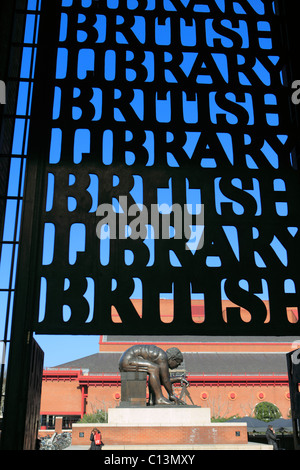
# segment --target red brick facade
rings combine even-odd
[[[247,377],[234,376],[230,377],[187,377],[190,382],[189,392],[195,405],[209,407],[213,417],[230,417],[236,415],[243,416],[252,415],[256,404],[262,401],[266,401],[276,404],[284,418],[289,418],[290,406],[288,380],[287,376]],[[70,378],[64,370],[60,377],[56,370],[55,374],[50,371],[44,371],[41,406],[41,415],[80,415],[92,413],[99,409],[105,409],[117,406],[121,395],[120,376],[90,376],[89,380],[78,371],[72,371]],[[180,387],[175,387],[175,391],[179,395],[181,391]],[[78,375],[74,378],[74,372]]]

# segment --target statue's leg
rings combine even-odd
[[[148,383],[149,395],[149,405],[154,405],[155,403],[155,396],[154,392],[151,387],[150,383]]]
[[[162,393],[162,391],[160,379],[159,366],[156,365],[150,364],[148,369],[149,379],[149,391],[151,390],[155,398],[155,404],[171,404],[171,401],[164,397]]]

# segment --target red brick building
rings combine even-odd
[[[283,418],[288,418],[290,414],[290,404],[286,360],[286,353],[293,349],[296,338],[286,337],[231,337],[183,336],[172,337],[134,336],[100,336],[99,351],[92,355],[75,360],[44,371],[41,402],[42,426],[51,426],[54,416],[63,416],[66,421],[75,421],[86,413],[92,413],[100,409],[104,410],[118,405],[121,395],[121,385],[118,364],[122,352],[135,343],[151,343],[165,349],[175,345],[183,352],[184,360],[181,369],[186,372],[190,384],[188,391],[194,404],[211,408],[212,417],[251,416],[257,404],[264,401],[271,402],[279,408]],[[193,320],[201,323],[204,313],[203,305],[198,302],[193,308]],[[164,321],[170,321],[172,317],[172,303],[166,300],[164,304]],[[288,314],[291,321],[297,321],[297,312],[291,310]],[[182,388],[176,385],[175,391],[179,397]],[[186,401],[190,404],[190,399],[186,395]],[[139,301],[134,301],[137,309]],[[118,317],[115,313],[115,320],[118,321]],[[246,316],[248,312],[242,312]]]

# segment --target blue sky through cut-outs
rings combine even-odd
[[[25,120],[21,117],[26,112],[27,98],[31,99],[27,83],[21,81],[19,89],[19,96],[17,108],[17,113],[20,117],[16,120],[13,148],[13,155],[21,155],[24,149],[20,146],[25,127]],[[79,164],[82,159],[82,154],[90,152],[90,133],[88,129],[78,129],[75,134],[74,149],[74,163]],[[93,71],[95,56],[94,51],[90,49],[82,49],[79,54],[78,67],[78,78],[85,79],[87,71]],[[59,163],[61,151],[61,130],[53,127],[50,157],[50,163]],[[113,157],[113,138],[112,131],[107,130],[103,136],[104,158],[104,164],[111,164]],[[7,196],[14,196],[19,175],[20,160],[15,157],[12,161],[10,183]],[[58,48],[57,78],[65,78],[69,51],[63,48]],[[249,46],[247,25],[246,21],[239,21],[238,27],[232,27],[229,20],[223,20],[224,26],[231,28],[241,36],[243,42],[242,49]],[[158,119],[162,122],[169,122],[171,115],[170,105],[167,100],[157,100],[157,107]],[[30,59],[33,50],[29,47],[24,47],[21,71],[21,79],[30,77]],[[182,19],[182,40],[184,45],[195,44],[195,29],[192,25],[187,27]],[[115,51],[107,51],[106,56],[106,69],[107,79],[114,78],[115,70]],[[230,135],[218,133],[218,137],[231,163],[233,163],[233,156]],[[221,54],[212,54],[217,66],[225,81],[228,76],[226,56]],[[192,132],[187,133],[187,142],[184,149],[188,155],[192,155],[200,133]],[[33,41],[34,15],[28,14],[25,31],[25,41],[29,43]],[[245,103],[240,103],[248,112],[250,126],[254,121],[252,95],[245,93]],[[145,146],[149,152],[148,166],[153,165],[155,156],[153,150],[153,134],[148,130],[148,136]],[[274,168],[278,168],[278,157],[272,148],[266,142],[265,156]],[[167,42],[166,32],[171,28],[167,21],[165,26],[158,25],[157,34],[157,44]],[[182,67],[183,71],[188,74],[193,64],[196,53],[185,53]],[[212,20],[208,20],[206,25],[208,45],[213,46],[213,41],[220,36],[212,29]],[[143,42],[144,38],[143,34],[144,28],[143,18],[139,17],[133,29],[139,41]],[[257,180],[253,179],[253,190],[249,191],[256,200],[258,208],[257,215],[259,215],[261,208],[259,185]],[[267,86],[269,79],[269,73],[258,60],[256,74]],[[60,111],[60,88],[56,87],[53,109],[53,119],[58,118]],[[14,212],[8,209],[5,228],[5,235],[13,230],[14,222]],[[212,94],[210,104],[212,121],[216,122],[217,113],[224,112],[217,105]],[[138,115],[142,118],[143,114],[142,101],[138,95],[138,89],[132,105]],[[94,89],[95,100],[98,104],[98,110],[95,114],[94,120],[101,118],[101,89]],[[98,41],[104,41],[105,27],[105,17],[99,15],[98,23],[99,31]],[[67,15],[63,13],[61,23],[60,39],[65,40],[68,21]],[[216,180],[216,190],[218,195],[216,199],[217,213],[221,203],[230,201],[220,192]],[[201,166],[205,168],[216,168],[216,161],[212,158],[204,158],[201,162]],[[162,188],[158,190],[160,203],[162,194],[166,197],[165,203],[171,203],[171,192],[166,189]],[[263,1],[253,1],[249,2],[256,10],[258,14],[263,14]],[[189,102],[188,122],[197,122],[192,102]],[[276,207],[279,215],[286,216],[287,208],[285,203],[277,203]],[[53,181],[49,174],[47,207],[50,207]],[[194,190],[187,188],[187,198],[192,204],[193,194],[199,202],[199,194]],[[153,62],[150,51],[146,60],[148,64],[148,75],[153,74]],[[178,166],[175,156],[169,153],[167,157],[170,168]],[[90,175],[91,179],[90,194],[95,194],[97,186],[93,179],[95,175]],[[260,29],[265,31],[270,28],[269,22],[261,21],[258,25]],[[242,208],[237,202],[233,202],[233,209],[236,214],[242,214]],[[226,118],[229,123],[235,124],[237,117],[226,112]],[[231,40],[223,37],[222,44],[225,48],[232,47]],[[126,161],[128,165],[134,163],[134,156],[127,152]],[[267,97],[268,104],[276,103],[276,97],[270,93]],[[269,115],[270,125],[278,121],[277,114]],[[199,83],[209,82],[210,76],[200,75]],[[165,0],[165,10],[174,10],[172,3]],[[176,78],[166,70],[166,80],[172,82]],[[255,162],[248,156],[247,163],[250,168],[255,168]],[[236,239],[230,239],[234,252],[238,249]],[[74,119],[78,118],[80,111],[74,107],[73,114]],[[69,198],[69,210],[74,209],[75,202]],[[110,1],[110,8],[117,8],[118,1]],[[243,13],[237,1],[235,6],[237,13]],[[124,120],[123,116],[116,110],[116,119]],[[87,9],[91,1],[86,0],[81,3]],[[29,0],[29,9],[35,8],[35,2]],[[235,101],[234,93],[228,93],[228,99]],[[197,6],[202,11],[207,11],[207,5]],[[62,5],[70,6],[73,2],[65,0]],[[148,8],[152,10],[154,2],[148,1]],[[219,8],[224,8],[222,1],[217,1]],[[135,8],[136,3],[130,0],[128,4]],[[140,198],[136,190],[134,196],[138,202]],[[79,94],[80,90],[74,89],[74,95]],[[241,182],[236,181],[237,187],[241,187]],[[267,49],[267,43],[260,46]],[[272,55],[272,62],[278,59]],[[79,42],[84,39],[79,35]],[[13,202],[8,202],[9,209]],[[166,60],[170,54],[166,52]],[[241,76],[241,84],[245,84]],[[97,210],[95,204],[92,210]]]

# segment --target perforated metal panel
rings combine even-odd
[[[96,334],[245,334],[252,335],[297,334],[299,297],[298,277],[299,241],[299,189],[296,146],[297,142],[289,79],[289,56],[284,42],[285,24],[273,1],[206,2],[154,1],[61,1],[43,2],[29,140],[21,266],[18,273],[21,279],[24,262],[29,276],[30,308],[34,316],[34,330],[39,333]],[[172,321],[164,322],[159,301],[167,294],[173,299]],[[204,300],[204,316],[200,320],[192,316],[191,302],[194,298]],[[204,238],[191,248],[192,233],[186,227],[204,227]],[[169,202],[173,212],[169,221],[158,205]],[[142,298],[142,308],[137,311],[132,301],[133,296]],[[167,222],[170,236],[163,236],[162,225]],[[101,230],[110,225],[110,237]],[[108,219],[105,209],[115,207]],[[232,301],[232,307],[225,306],[224,299]],[[181,209],[181,226],[176,218]],[[248,316],[242,317],[241,309],[246,309]],[[287,310],[293,310],[293,318],[288,317]],[[203,211],[199,219],[199,204]]]

